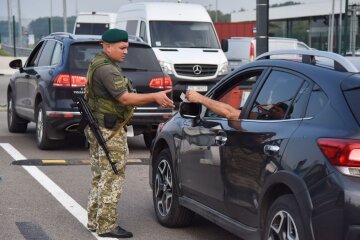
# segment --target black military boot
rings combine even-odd
[[[97,234],[101,237],[105,237],[120,238],[129,238],[133,237],[133,235],[132,233],[127,231],[123,229],[119,226],[118,225],[115,229],[109,232],[101,234]]]

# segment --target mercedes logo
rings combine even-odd
[[[193,69],[193,73],[196,75],[200,75],[202,72],[202,67],[199,65],[194,65],[192,69]]]

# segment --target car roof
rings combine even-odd
[[[62,41],[69,39],[70,40],[74,42],[101,42],[101,35],[83,35],[73,34],[65,32],[54,32],[47,36],[42,39],[56,39]],[[137,44],[141,45],[145,47],[150,47],[149,45],[140,38],[132,35],[129,35],[129,40],[128,40],[130,44]]]

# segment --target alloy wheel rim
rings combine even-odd
[[[156,206],[161,216],[166,216],[169,212],[171,208],[173,192],[172,174],[170,166],[167,160],[164,159],[160,161],[160,162],[157,169],[155,179],[155,184],[154,188],[155,190]]]
[[[273,218],[271,222],[270,227],[269,233],[267,239],[270,240],[299,240],[299,236],[297,228],[295,222],[289,213],[285,211],[279,211]]]
[[[41,141],[43,134],[43,115],[42,117],[43,113],[41,108],[40,108],[38,113],[36,129],[37,133],[37,136],[38,142],[42,142]]]

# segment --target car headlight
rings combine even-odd
[[[173,74],[173,69],[171,64],[167,62],[163,61],[160,60],[159,62],[162,69],[164,73],[169,74]]]
[[[228,62],[225,62],[220,65],[219,74],[217,75],[224,75],[228,74]]]

